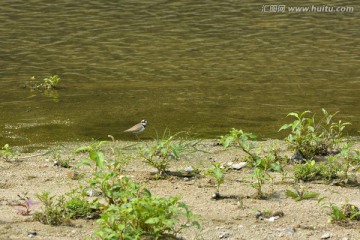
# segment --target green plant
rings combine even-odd
[[[151,195],[149,191],[147,194],[137,198],[133,198],[124,204],[118,205],[112,205],[105,211],[101,215],[101,219],[97,220],[100,226],[95,235],[101,239],[117,239],[122,240],[149,239],[170,239],[175,238],[176,234],[185,228],[192,226],[200,227],[199,223],[192,220],[195,216],[184,203],[179,202],[179,198],[175,197],[161,198]],[[185,222],[179,224],[180,220],[183,216],[186,218]]]
[[[315,113],[311,118],[306,116],[312,112],[309,111],[305,111],[301,113],[296,112],[292,112],[287,115],[287,117],[291,116],[295,118],[293,122],[288,124],[284,124],[279,130],[280,131],[290,128],[291,132],[286,139],[290,144],[291,148],[295,151],[295,153],[308,160],[317,155],[328,155],[329,153],[336,152],[337,148],[342,136],[344,128],[351,123],[341,121],[337,122],[333,122],[333,118],[338,113],[330,114],[324,109],[322,109],[324,117],[317,123],[315,119]]]
[[[270,151],[271,152],[267,152],[264,157],[261,157],[257,158],[255,162],[253,162],[253,166],[259,168],[261,168],[266,171],[282,172],[283,171],[282,166],[277,156],[277,155]]]
[[[82,192],[79,193],[76,188],[69,193],[57,197],[54,195],[50,195],[50,192],[46,191],[36,195],[43,205],[43,212],[36,212],[34,215],[34,220],[38,221],[44,224],[53,225],[71,225],[70,219],[80,218],[91,217],[95,216],[99,214],[100,205],[96,199],[91,202],[87,200]]]
[[[315,160],[308,161],[304,164],[300,164],[295,166],[294,171],[294,178],[297,180],[307,181],[320,180],[324,180],[328,182],[334,182],[338,184],[346,184],[350,182],[356,182],[356,180],[349,172],[351,166],[356,166],[357,162],[357,154],[350,152],[349,148],[347,144],[345,144],[343,149],[339,155],[333,156],[329,156],[325,161],[317,163]]]
[[[65,201],[65,197],[66,196],[62,195],[57,198],[53,195],[52,197],[49,192],[45,191],[40,194],[36,194],[36,197],[40,200],[43,205],[43,212],[35,212],[34,216],[34,220],[38,221],[44,224],[57,226],[58,225],[70,225],[70,219],[68,215],[66,213]]]
[[[11,148],[9,144],[6,144],[1,148],[0,153],[0,157],[2,157],[6,161],[10,161],[10,159],[15,157],[19,155],[19,152],[15,151]]]
[[[343,183],[347,184],[350,181],[356,181],[350,174],[349,172],[351,167],[353,166],[358,168],[360,164],[360,153],[358,150],[352,151],[349,144],[345,143],[339,155],[343,160],[340,164],[342,170],[341,173],[339,177]]]
[[[57,166],[64,168],[71,168],[70,163],[71,159],[69,158],[64,159],[62,158],[60,153],[57,153],[53,155],[54,161],[54,165]]]
[[[60,77],[57,75],[52,75],[54,76],[47,77],[43,79],[43,88],[48,89],[53,89],[57,88],[58,85],[60,81]]]
[[[89,154],[89,158],[84,159],[82,162],[82,164],[91,166],[91,162],[95,162],[95,171],[97,171],[99,169],[103,169],[106,163],[104,155],[102,151],[101,150],[101,146],[107,142],[108,141],[101,141],[97,143],[91,145],[85,146],[80,147],[75,150],[75,153],[88,152]]]
[[[334,203],[330,202],[331,201],[326,202],[323,200],[327,199],[327,197],[323,197],[318,200],[318,204],[320,204],[321,208],[324,209],[329,209],[328,215],[330,216],[330,222],[335,223],[340,223],[347,222],[355,220],[360,220],[360,212],[359,208],[352,204],[349,204],[347,199],[345,204],[341,205],[340,207]]]
[[[286,195],[292,198],[296,201],[302,201],[300,200],[315,198],[319,196],[319,193],[307,191],[307,189],[303,187],[301,187],[295,186],[293,191],[289,189],[286,190]]]
[[[111,205],[111,204],[120,205],[128,201],[133,198],[139,197],[142,195],[147,193],[148,191],[140,186],[140,184],[132,181],[126,177],[120,177],[117,172],[111,171],[100,171],[94,173],[92,177],[87,180],[89,184],[88,188],[98,190],[102,193],[106,202],[105,207]]]
[[[190,148],[195,149],[193,143],[184,141],[182,139],[176,140],[176,136],[180,133],[171,136],[170,132],[165,131],[162,138],[156,140],[154,144],[150,146],[146,144],[139,147],[139,151],[140,155],[145,161],[148,165],[153,167],[157,169],[160,176],[164,175],[168,172],[169,166],[171,161],[179,159],[181,154],[186,151],[189,151]]]
[[[254,170],[252,174],[250,176],[253,181],[250,184],[251,187],[255,188],[257,192],[255,196],[255,198],[257,198],[261,199],[266,197],[263,192],[262,189],[263,185],[269,180],[271,179],[271,177],[268,172],[267,172],[261,168],[254,168]]]
[[[258,156],[250,152],[253,148],[253,144],[249,141],[254,139],[255,141],[256,137],[255,135],[251,133],[247,133],[242,130],[237,130],[239,129],[232,128],[228,134],[220,137],[220,143],[226,148],[228,148],[231,144],[235,143],[249,156],[250,160],[254,162],[258,160],[259,158]]]
[[[213,168],[207,170],[206,175],[214,178],[216,182],[216,189],[215,198],[221,197],[220,196],[219,190],[222,183],[223,185],[225,177],[225,173],[228,169],[229,168],[222,167],[220,163],[213,163]]]
[[[68,194],[65,195],[67,195],[67,199],[64,204],[65,211],[67,216],[72,219],[89,217],[93,217],[93,216],[98,214],[99,212],[100,204],[97,203],[97,200],[90,202],[86,199],[84,195],[78,193],[74,190]]]
[[[295,166],[294,171],[294,177],[296,180],[309,181],[316,180],[321,178],[321,167],[314,161],[316,160],[309,160],[304,164],[299,164]]]
[[[124,153],[123,149],[118,148],[112,149],[114,148],[111,148],[113,157],[113,160],[109,160],[109,162],[107,166],[108,168],[114,170],[112,171],[120,172],[118,173],[124,172],[125,168],[129,163],[132,158],[133,158],[133,154],[124,154]]]

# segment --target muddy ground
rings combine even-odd
[[[203,239],[207,240],[226,239],[324,239],[360,239],[360,225],[357,221],[352,224],[341,225],[330,223],[327,209],[321,208],[316,199],[305,200],[297,202],[285,195],[285,190],[292,187],[295,183],[292,171],[294,165],[290,164],[284,169],[289,173],[284,181],[280,173],[272,173],[275,178],[274,184],[265,183],[264,191],[270,195],[267,199],[262,200],[253,198],[256,191],[250,185],[251,168],[246,167],[240,170],[232,170],[227,172],[224,183],[220,189],[220,193],[225,196],[237,196],[233,198],[217,200],[211,198],[215,191],[214,182],[209,177],[199,176],[190,178],[176,177],[170,177],[166,179],[154,180],[152,177],[156,170],[144,163],[138,156],[127,165],[124,175],[142,183],[154,194],[160,196],[181,196],[182,201],[186,203],[193,212],[200,215],[198,221],[202,226],[200,230],[192,229],[187,229],[180,234],[185,239]],[[20,201],[18,195],[27,191],[29,196],[35,199],[35,194],[49,190],[54,194],[62,194],[68,192],[78,185],[78,180],[72,180],[69,176],[74,171],[88,175],[92,172],[92,168],[76,166],[86,155],[73,153],[76,148],[90,143],[66,143],[48,148],[57,150],[44,155],[48,150],[42,150],[32,153],[24,153],[10,161],[0,160],[0,239],[30,239],[30,232],[36,232],[34,239],[48,240],[83,239],[92,235],[97,226],[95,220],[73,220],[74,226],[48,226],[32,220],[32,216],[23,216],[17,213],[18,207],[14,205]],[[229,162],[238,163],[244,160],[245,155],[240,149],[232,147],[226,150],[217,144],[217,140],[205,140],[196,145],[199,150],[171,164],[171,171],[177,171],[189,166],[202,170],[210,167],[212,162],[220,162],[224,164]],[[321,197],[328,197],[328,201],[340,205],[349,202],[360,207],[360,193],[359,187],[343,187],[320,183],[299,183],[310,191],[319,193]],[[287,157],[291,155],[285,142],[278,140],[271,140],[263,142],[258,142],[257,146],[277,145],[281,149],[280,156]],[[282,211],[284,215],[273,221],[256,218],[257,211]],[[65,168],[54,166],[55,154],[60,154],[61,158],[71,157],[71,168]],[[104,146],[104,152],[109,153],[111,148],[128,146],[135,143],[115,141]],[[41,206],[36,206],[34,210],[41,210]],[[360,144],[355,144],[355,148],[360,149]],[[360,180],[359,173],[355,173],[358,180]]]

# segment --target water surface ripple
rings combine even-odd
[[[144,118],[148,120],[149,127],[143,136],[150,139],[168,127],[173,132],[188,130],[200,137],[216,137],[227,132],[232,127],[240,128],[262,137],[284,137],[276,131],[288,120],[284,118],[288,112],[310,110],[317,112],[324,108],[331,112],[340,111],[339,118],[354,123],[349,129],[353,136],[360,128],[360,5],[354,1],[337,0],[331,1],[331,6],[353,6],[355,11],[351,13],[265,13],[260,10],[267,1],[250,0],[238,1],[153,1],[97,1],[3,0],[0,16],[0,111],[0,145],[7,143],[23,145],[57,141],[100,139],[112,134],[117,139],[134,139],[122,131]],[[61,78],[58,102],[48,95],[21,87],[33,76],[40,79],[57,73]],[[302,5],[330,5],[329,1],[304,1]],[[302,6],[288,1],[287,5]]]

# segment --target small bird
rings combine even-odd
[[[131,132],[136,134],[137,133],[143,132],[145,130],[147,123],[147,121],[146,120],[142,120],[141,122],[126,130],[123,132]]]

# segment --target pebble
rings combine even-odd
[[[233,164],[231,167],[232,169],[239,170],[246,166],[247,164],[247,162],[239,162],[241,163]]]
[[[279,219],[279,216],[273,216],[267,219],[265,217],[264,220],[269,222],[273,222],[278,219]]]
[[[295,228],[293,227],[287,227],[289,228],[285,228],[283,231],[283,232],[291,234],[294,234],[295,232]]]
[[[102,194],[102,193],[93,189],[90,189],[86,191],[86,195],[90,197],[99,196],[103,195]]]
[[[80,178],[80,174],[76,171],[69,171],[67,174],[67,178],[74,180],[76,180]]]
[[[225,163],[223,167],[230,167],[235,163],[231,162],[227,162],[226,165]]]
[[[186,172],[190,172],[194,171],[194,168],[191,166],[187,166],[189,167],[185,167],[184,170]]]
[[[220,232],[219,238],[222,239],[228,238],[232,235],[230,233],[226,232],[222,232],[221,234]]]
[[[321,239],[328,239],[332,236],[331,235],[328,231],[327,233],[324,233],[321,237]]]
[[[32,238],[36,236],[37,234],[38,233],[34,230],[29,232],[28,232],[27,236],[30,238]]]

